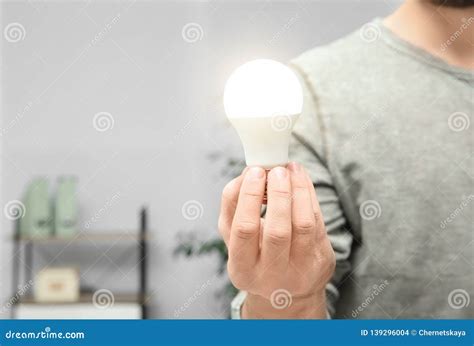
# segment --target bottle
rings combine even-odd
[[[20,233],[22,236],[33,237],[46,237],[51,235],[52,231],[52,211],[49,193],[49,183],[47,179],[43,177],[39,177],[33,179],[28,186],[25,196],[25,216],[20,219]]]

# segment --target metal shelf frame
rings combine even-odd
[[[124,233],[101,233],[103,234],[91,233],[83,236],[79,235],[72,242],[78,242],[90,238],[98,241],[115,239],[119,240],[136,240],[137,246],[137,259],[139,274],[137,301],[141,307],[141,316],[143,320],[148,318],[147,294],[148,290],[147,286],[148,282],[147,272],[148,266],[148,212],[146,207],[142,207],[139,212],[139,227],[136,236]],[[14,257],[12,263],[12,297],[15,297],[22,281],[24,283],[31,281],[33,277],[33,261],[35,244],[40,244],[55,243],[67,241],[71,241],[73,239],[52,236],[44,238],[25,237],[20,234],[19,222],[17,222],[13,241],[13,249]],[[11,310],[11,317],[15,318],[15,306],[22,301],[16,301]],[[21,280],[20,270],[23,264],[22,272],[23,274],[23,280]]]

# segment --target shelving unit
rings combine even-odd
[[[130,310],[135,315],[136,308],[130,309],[135,306],[139,306],[139,318],[145,319],[148,317],[147,304],[147,256],[148,224],[146,208],[141,208],[139,215],[139,229],[135,233],[122,231],[118,232],[80,232],[71,238],[53,236],[43,237],[27,237],[21,235],[17,226],[14,238],[14,250],[12,290],[14,297],[22,282],[25,283],[33,279],[33,275],[32,271],[34,258],[35,247],[40,245],[45,247],[49,244],[65,244],[72,246],[79,243],[84,244],[88,242],[129,242],[133,244],[137,244],[137,265],[139,269],[139,273],[138,292],[130,294],[114,294],[114,302],[121,307],[120,313],[125,313]],[[93,294],[81,292],[79,300],[74,302],[42,303],[35,301],[33,296],[31,295],[21,297],[12,307],[12,318],[16,318],[19,311],[24,311],[26,305],[36,310],[40,307],[46,307],[53,306],[60,310],[63,307],[68,306],[68,311],[72,311],[76,305],[78,313],[72,314],[73,318],[80,318],[92,304],[92,300]],[[104,318],[114,318],[107,314],[103,314]],[[22,281],[20,277],[20,272],[24,273]],[[23,270],[20,269],[23,263]]]

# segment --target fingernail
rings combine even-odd
[[[301,167],[298,163],[294,162],[292,162],[288,164],[288,166],[289,170],[295,173],[297,173],[301,171]]]
[[[287,170],[285,168],[281,167],[277,167],[273,169],[274,173],[275,174],[277,178],[281,179],[285,179],[287,176]]]
[[[261,179],[264,175],[264,171],[262,168],[258,167],[250,167],[247,174],[249,174],[250,177],[256,179]]]

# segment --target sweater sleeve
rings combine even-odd
[[[321,112],[318,98],[312,86],[306,77],[303,69],[296,64],[292,64],[300,79],[304,94],[304,104],[302,113],[295,125],[290,145],[290,159],[303,165],[312,179],[323,216],[327,233],[336,256],[336,269],[334,275],[326,288],[328,310],[331,316],[334,316],[339,293],[338,286],[351,269],[349,259],[353,237],[347,226],[347,222],[342,209],[332,176],[327,164],[326,130]]]

